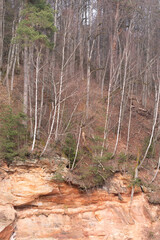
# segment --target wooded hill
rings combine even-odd
[[[14,0],[1,0],[0,5],[0,63],[1,93],[1,147],[2,157],[11,162],[15,156],[22,155],[26,157],[35,152],[41,157],[55,150],[59,154],[63,153],[70,158],[69,168],[73,169],[85,161],[91,161],[96,158],[100,167],[103,161],[114,158],[117,154],[121,154],[122,161],[128,159],[130,155],[137,160],[137,168],[141,167],[148,154],[158,156],[158,143],[160,131],[159,114],[160,80],[159,56],[160,50],[159,46],[160,30],[160,0],[53,0],[34,0],[30,1]]]

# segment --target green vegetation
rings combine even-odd
[[[125,153],[121,152],[118,156],[118,162],[121,163],[125,162],[127,159],[127,155]]]
[[[103,140],[103,138],[99,136],[95,136],[94,141],[97,142],[102,142]]]
[[[4,106],[2,112],[1,110],[0,119],[0,145],[1,157],[8,161],[9,162],[13,160],[15,156],[22,155],[22,156],[26,155],[26,151],[24,147],[26,144],[27,131],[23,123],[26,117],[23,113],[19,112],[18,114],[14,114],[12,108],[9,106]],[[23,149],[22,153],[21,149]]]
[[[110,160],[114,158],[113,153],[109,152],[107,152],[104,156],[106,160]]]
[[[54,180],[58,182],[63,182],[64,180],[62,174],[57,172],[57,174],[56,172],[53,178],[53,180]]]
[[[146,157],[149,158],[153,158],[155,155],[155,151],[153,142],[153,140],[149,149]],[[142,148],[142,154],[144,155],[148,146],[150,139],[150,137],[146,137],[144,140],[144,142]]]
[[[100,162],[104,163],[114,158],[113,155],[113,153],[109,152],[105,153],[101,158],[101,156],[97,156],[94,158],[94,162],[100,161]]]
[[[69,160],[70,162],[70,166],[72,166],[74,159],[76,151],[76,142],[72,134],[67,134],[65,141],[65,145],[64,143],[62,150],[65,155]],[[78,155],[77,158],[78,160]]]
[[[92,175],[93,175],[95,184],[100,186],[104,184],[105,180],[112,175],[112,166],[110,166],[103,164],[104,159],[102,158],[96,158],[94,159],[94,163],[89,169],[91,170],[89,170]]]
[[[139,186],[143,185],[142,180],[139,178],[135,178],[137,179],[133,179],[131,182],[130,186],[136,187],[134,186],[141,187]]]
[[[53,47],[53,43],[51,42],[51,38],[53,34],[53,33],[56,29],[53,24],[54,22],[53,11],[51,7],[43,0],[38,0],[40,1],[34,1],[37,2],[33,5],[34,4],[27,4],[25,8],[22,12],[21,15],[22,15],[22,19],[19,24],[17,30],[17,35],[14,41],[20,41],[29,43],[33,43],[33,42],[37,44],[37,42],[49,47]]]

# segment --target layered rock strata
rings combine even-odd
[[[159,218],[160,210],[159,205],[151,205],[148,201],[147,195],[138,188],[135,193],[132,205],[130,199],[129,176],[118,173],[113,177],[110,183],[110,187],[105,186],[101,189],[96,189],[88,191],[80,191],[78,188],[63,182],[55,181],[55,177],[57,173],[57,165],[46,161],[46,164],[30,163],[12,165],[10,168],[3,166],[0,169],[0,240],[9,240],[14,233],[15,237],[11,239],[22,240],[59,240],[61,239],[72,240],[135,240],[160,239],[160,222]],[[67,169],[63,168],[62,176],[66,177]],[[63,159],[63,163],[66,161]]]

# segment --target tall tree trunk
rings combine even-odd
[[[91,60],[94,46],[95,40],[95,38],[92,42],[92,45],[91,43],[92,21],[92,16],[93,12],[92,14],[93,9],[92,2],[91,5],[89,7],[89,13],[88,11],[89,17],[89,34],[87,42],[87,91],[86,108],[86,117],[88,120],[89,114],[89,109],[90,87],[91,70]]]
[[[52,71],[52,76],[54,91],[55,100],[54,101],[54,105],[52,105],[52,109],[51,110],[50,115],[52,119],[51,122],[51,126],[49,123],[50,127],[48,137],[44,148],[41,154],[41,156],[44,154],[50,142],[53,131],[54,126],[56,118],[57,110],[57,92],[56,85],[54,79],[53,73]],[[50,119],[49,120],[50,122]]]
[[[112,46],[111,48],[110,64],[110,77],[109,81],[108,94],[107,104],[106,113],[105,121],[104,132],[103,143],[102,143],[101,158],[103,155],[103,153],[106,141],[108,134],[108,130],[109,114],[110,103],[111,93],[113,81],[112,70],[113,72],[113,61]]]
[[[2,71],[3,55],[3,42],[4,32],[3,33],[4,26],[3,28],[4,22],[4,0],[1,0],[0,3],[0,80],[1,82],[2,75]]]
[[[27,43],[25,43],[24,52],[24,89],[23,104],[23,110],[25,115],[27,115],[28,105],[28,50]]]
[[[119,114],[118,127],[117,133],[116,142],[113,153],[113,157],[116,153],[119,140],[120,130],[121,128],[122,116],[124,104],[125,90],[127,78],[127,72],[128,60],[129,56],[128,51],[128,47],[124,50],[125,52],[125,62],[124,73],[123,82],[122,93],[121,97],[120,110]]]
[[[37,51],[36,66],[36,72],[35,87],[35,108],[34,125],[33,140],[32,147],[31,151],[33,151],[35,146],[35,144],[37,133],[38,116],[38,87],[39,73],[39,69],[40,59],[41,49],[38,53]]]
[[[65,51],[66,39],[67,29],[67,25],[64,33],[63,42],[62,55],[61,70],[60,74],[59,89],[58,105],[57,114],[57,124],[55,134],[55,140],[59,139],[58,138],[59,125],[60,115],[61,105],[62,89],[63,84],[64,72],[64,67]]]

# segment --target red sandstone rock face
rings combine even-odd
[[[128,187],[128,178],[118,174],[113,178],[111,188],[106,190],[106,188],[88,192],[81,192],[75,187],[62,183],[56,183],[53,179],[53,174],[40,166],[32,167],[19,166],[11,169],[13,170],[7,173],[1,169],[1,176],[3,176],[0,182],[0,240],[9,240],[14,227],[12,223],[15,221],[16,240],[58,240],[62,239],[71,240],[129,240],[135,240],[160,239],[159,214],[160,210],[158,205],[154,206],[149,204],[145,194],[141,192],[135,194],[132,204],[130,206],[130,190]],[[118,193],[122,195],[120,199]]]

